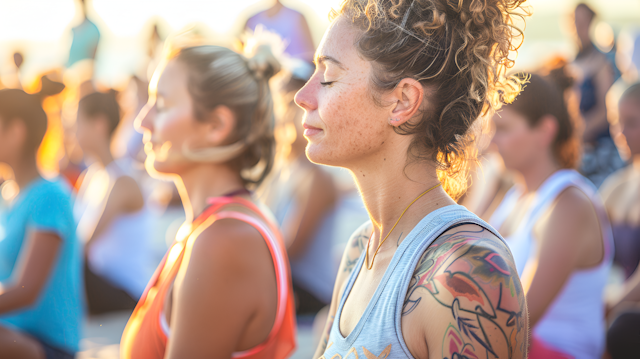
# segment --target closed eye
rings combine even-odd
[[[330,81],[328,82],[321,82],[319,83],[323,86],[328,86],[334,83],[336,81]]]

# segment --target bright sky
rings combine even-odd
[[[149,32],[149,27],[151,19],[159,19],[166,25],[165,32],[179,30],[194,22],[202,23],[215,34],[232,34],[238,29],[241,19],[269,6],[273,0],[87,0],[90,8],[90,16],[99,27],[103,37],[98,57],[107,64],[98,69],[98,77],[114,82],[113,78],[134,70],[134,63],[144,51],[143,41]],[[24,71],[31,74],[62,64],[66,59],[70,39],[69,28],[78,21],[76,13],[77,0],[0,0],[0,70],[15,49],[21,49],[28,55]],[[521,53],[524,64],[530,58],[539,57],[539,52],[559,51],[570,55],[573,49],[561,22],[579,0],[528,0],[534,11],[534,16],[527,21],[527,39]],[[599,13],[603,19],[610,22],[617,32],[616,23],[634,23],[640,25],[640,0],[587,0]],[[337,8],[341,0],[281,0],[284,4],[303,12],[311,25],[314,37],[317,43],[328,23],[327,15],[332,7]]]
[[[93,14],[97,15],[113,34],[120,37],[135,36],[139,33],[150,18],[161,17],[174,29],[180,29],[193,22],[201,22],[216,32],[224,33],[230,30],[238,18],[246,9],[265,7],[271,2],[267,0],[131,0],[94,0],[89,2],[93,8]],[[76,0],[0,0],[0,41],[24,40],[39,41],[53,41],[64,35],[75,15]],[[330,9],[339,5],[340,0],[299,0],[287,1],[282,2],[312,13],[325,20]]]

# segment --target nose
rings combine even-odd
[[[296,104],[307,112],[317,109],[317,84],[315,79],[315,75],[295,94],[294,100]]]
[[[134,121],[134,127],[138,132],[143,133],[146,131],[153,132],[153,119],[155,118],[156,110],[155,101],[150,98],[148,103],[142,108],[136,117]]]

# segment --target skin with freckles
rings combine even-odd
[[[435,164],[429,160],[409,160],[408,152],[413,137],[395,132],[398,126],[418,120],[421,111],[428,110],[430,89],[412,78],[403,78],[391,91],[373,92],[371,80],[373,65],[359,55],[354,46],[359,34],[344,18],[338,17],[329,28],[315,55],[316,70],[310,80],[296,95],[296,103],[305,110],[303,125],[308,143],[306,150],[308,158],[316,163],[347,168],[354,177],[371,220],[354,234],[348,244],[340,266],[323,338],[314,356],[324,358],[325,350],[332,347],[329,333],[335,321],[343,336],[349,335],[362,317],[397,248],[420,220],[432,211],[455,203],[441,187],[437,187],[411,204],[422,192],[439,184]],[[490,232],[476,225],[466,225],[445,232],[423,255],[415,271],[405,301],[402,320],[402,334],[409,349],[415,358],[477,358],[482,357],[521,358],[526,355],[527,339],[526,305],[513,262],[506,245]],[[488,317],[475,308],[468,298],[467,283],[475,293],[486,293],[481,302],[489,308],[499,308]],[[387,357],[392,349],[390,344],[382,353],[373,353],[363,346],[340,354],[346,358],[355,352],[357,357]],[[469,279],[460,286],[453,284],[439,288],[440,293],[421,284],[433,280],[434,275],[448,283],[460,278]],[[337,308],[349,277],[355,271],[357,277],[348,295],[341,316],[336,318]],[[369,262],[359,268],[355,265],[360,255],[369,247]],[[500,265],[500,271],[478,260],[479,254]],[[492,332],[480,333],[478,322]],[[463,310],[458,304],[463,302],[467,305]],[[440,263],[432,267],[428,263]]]
[[[316,60],[316,71],[302,90],[296,95],[296,102],[307,111],[303,123],[307,127],[317,128],[321,131],[305,131],[305,136],[309,142],[306,152],[309,159],[315,163],[345,167],[349,168],[388,151],[392,141],[398,141],[388,122],[390,118],[389,114],[377,107],[373,100],[368,80],[371,69],[371,63],[361,58],[353,48],[345,45],[356,41],[357,32],[344,21],[335,21],[327,32],[335,36],[323,38],[318,50]],[[393,103],[386,110],[392,110]],[[409,138],[405,139],[407,147]]]

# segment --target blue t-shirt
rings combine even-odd
[[[57,258],[53,265],[50,275],[35,303],[28,307],[0,315],[0,324],[27,333],[52,346],[71,352],[77,352],[84,312],[84,293],[82,277],[82,256],[81,245],[76,238],[74,217],[72,211],[72,197],[70,189],[62,180],[50,181],[41,178],[33,181],[22,189],[17,197],[10,203],[5,203],[0,206],[0,281],[6,287],[10,287],[18,274],[16,269],[22,249],[26,249],[28,236],[34,231],[52,232],[58,235],[61,241]]]

